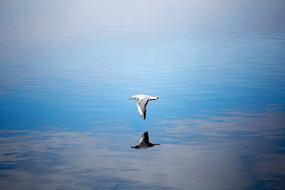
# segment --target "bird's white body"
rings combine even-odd
[[[158,96],[152,96],[141,94],[139,95],[135,95],[129,98],[129,99],[133,99],[137,101],[137,108],[140,115],[144,120],[146,117],[146,107],[149,101],[153,100],[157,100],[158,98]]]

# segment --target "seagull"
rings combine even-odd
[[[135,149],[148,148],[152,147],[156,145],[161,145],[159,144],[154,144],[149,142],[149,138],[147,130],[146,132],[144,132],[141,136],[140,141],[139,139],[139,144],[135,146],[130,146]]]
[[[129,98],[129,100],[133,100],[132,99],[137,101],[137,108],[140,115],[145,121],[146,117],[146,107],[149,101],[153,100],[157,100],[158,98],[158,96],[151,96],[140,94],[142,95],[135,95]]]

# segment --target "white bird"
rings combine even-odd
[[[142,95],[135,95],[129,98],[129,100],[133,99],[137,101],[137,108],[140,115],[143,119],[146,119],[146,107],[149,101],[153,100],[157,100],[158,98],[158,96],[151,96],[140,94]]]

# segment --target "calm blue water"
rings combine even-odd
[[[88,1],[13,1],[0,1],[0,189],[49,189],[228,189],[285,189],[285,30],[284,13],[285,3],[281,0],[260,0],[248,1],[244,0],[186,1],[158,0]],[[159,96],[159,100],[149,103],[146,121],[140,118],[134,102],[127,100],[130,96],[141,93]],[[129,147],[136,144],[144,131],[148,131],[152,142],[162,145],[144,150],[134,150]]]

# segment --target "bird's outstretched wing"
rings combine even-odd
[[[147,130],[146,132],[144,132],[141,136],[139,143],[141,144],[142,143],[149,143],[149,138]]]
[[[146,107],[148,103],[149,99],[147,98],[143,98],[137,102],[137,106],[139,114],[140,114],[143,119],[146,119]]]

